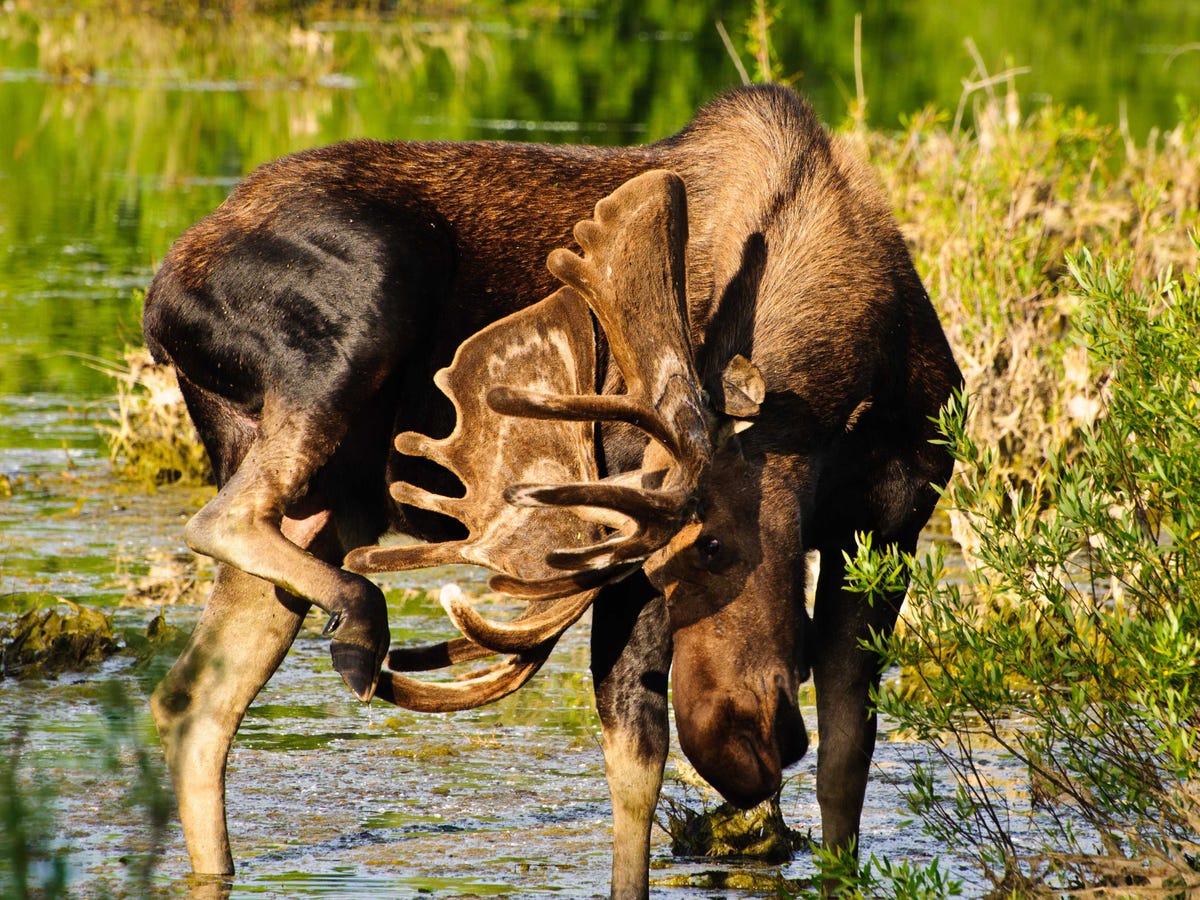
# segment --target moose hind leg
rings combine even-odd
[[[331,616],[326,632],[332,635],[331,654],[335,668],[358,698],[368,701],[373,695],[390,640],[384,595],[372,582],[313,556],[284,535],[281,528],[285,513],[304,522],[296,529],[314,535],[330,517],[326,503],[306,494],[310,479],[328,459],[346,429],[345,417],[302,414],[268,400],[255,439],[235,472],[215,496],[187,525],[187,542],[192,549],[266,581],[317,605]]]
[[[234,872],[225,818],[225,772],[230,743],[249,705],[288,652],[309,605],[276,589],[274,585],[226,565],[220,565],[210,599],[184,651],[156,689],[150,703],[174,787],[192,868],[197,874],[226,875]]]
[[[613,808],[614,834],[611,897],[632,900],[648,897],[649,841],[668,748],[667,674],[670,663],[671,646],[665,604],[639,575],[607,589],[593,608],[592,664],[597,706],[601,720],[606,771]]]

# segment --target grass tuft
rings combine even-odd
[[[110,370],[117,384],[115,424],[102,426],[114,467],[123,477],[153,485],[180,483],[197,484],[211,482],[213,475],[207,456],[187,413],[174,371],[171,367],[155,363],[146,349],[140,348],[127,351],[124,356],[125,368]]]

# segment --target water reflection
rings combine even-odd
[[[626,143],[649,140],[675,131],[707,97],[737,80],[737,72],[714,27],[719,18],[740,41],[750,5],[653,3],[516,13],[485,6],[471,18],[318,21],[250,36],[225,35],[146,17],[126,23],[139,52],[88,23],[53,14],[0,18],[0,96],[0,395],[40,390],[97,396],[110,390],[104,377],[59,354],[65,350],[116,359],[125,345],[139,342],[139,302],[134,295],[177,235],[219,203],[234,181],[255,165],[288,152],[353,136],[417,139],[498,139]],[[1085,106],[1113,124],[1124,119],[1138,142],[1152,125],[1172,125],[1179,98],[1194,103],[1200,76],[1200,53],[1187,51],[1188,41],[1200,41],[1200,5],[1168,0],[1127,4],[1112,15],[1094,16],[1085,5],[1024,1],[1027,11],[885,3],[864,15],[861,59],[868,121],[887,128],[928,102],[953,111],[977,64],[963,42],[973,37],[979,61],[993,73],[1013,64],[1032,70],[1015,82],[1027,107],[1046,96]],[[783,74],[792,75],[829,122],[843,119],[854,91],[854,4],[834,2],[815,8],[785,3],[771,33]],[[1053,20],[1055,29],[1030,29],[1023,22]]]

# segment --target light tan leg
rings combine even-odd
[[[250,703],[284,658],[298,631],[310,604],[278,592],[274,585],[225,565],[220,565],[210,599],[184,651],[152,695],[151,706],[173,782],[193,871],[202,875],[226,875],[234,872],[225,816],[225,779],[227,755],[234,735]]]
[[[606,728],[602,737],[606,771],[612,801],[614,833],[611,896],[615,900],[637,900],[648,897],[649,887],[650,837],[655,809],[660,792],[666,755],[665,746],[648,754],[639,737],[617,728]]]
[[[390,645],[385,603],[381,590],[366,578],[346,571],[304,551],[305,539],[283,532],[284,513],[297,503],[303,506],[311,477],[327,460],[340,435],[329,431],[329,424],[280,410],[277,403],[265,407],[258,434],[233,476],[221,488],[216,497],[189,521],[185,535],[191,549],[272,583],[330,613],[331,654],[334,666],[359,698],[367,701],[373,695],[381,666]],[[310,534],[320,530],[328,514],[319,503],[308,503],[315,511],[301,526],[293,521],[294,531]]]
[[[605,763],[613,810],[614,838],[611,896],[616,900],[641,900],[649,895],[648,873],[651,829],[668,748],[669,730],[666,694],[671,645],[664,603],[641,578],[633,578],[607,589],[593,606],[592,662],[597,704],[602,726]]]

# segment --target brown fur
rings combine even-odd
[[[753,803],[779,785],[780,771],[808,745],[795,696],[810,667],[817,682],[819,739],[818,788],[826,843],[841,846],[855,839],[876,727],[866,702],[879,662],[858,643],[872,631],[892,628],[902,596],[869,607],[841,589],[842,553],[853,548],[855,531],[873,530],[878,541],[911,550],[951,468],[929,421],[959,381],[958,370],[904,245],[870,173],[820,127],[807,104],[783,88],[747,88],[717,99],[677,136],[643,148],[609,149],[491,144],[349,142],[289,157],[258,169],[211,216],[177,241],[148,294],[144,330],[156,358],[176,364],[193,417],[216,463],[222,492],[188,527],[191,545],[290,594],[288,616],[312,601],[332,614],[334,660],[357,694],[369,697],[388,642],[377,587],[337,566],[342,554],[392,527],[435,540],[455,534],[452,521],[391,502],[384,485],[398,479],[452,494],[454,481],[429,463],[387,451],[397,431],[447,434],[454,412],[429,382],[464,340],[484,326],[551,293],[558,285],[544,265],[551,249],[575,246],[571,230],[599,200],[648,168],[669,169],[683,178],[687,201],[686,304],[698,375],[714,390],[733,355],[746,355],[762,372],[767,392],[754,426],[718,451],[703,487],[698,520],[636,575],[606,589],[595,607],[593,667],[618,826],[614,894],[645,896],[649,819],[666,749],[665,667],[674,665],[676,716],[685,750],[705,776],[736,802]],[[223,577],[190,646],[156,692],[154,704],[197,872],[225,872],[232,868],[223,816],[223,760],[246,705],[286,650],[295,622],[279,622],[273,591],[241,575]],[[598,460],[604,474],[638,467],[646,442],[630,427],[605,427]],[[822,569],[812,623],[804,609],[804,554],[820,550]],[[289,521],[329,522],[306,553],[280,535]],[[600,376],[605,392],[619,390],[621,378],[611,365]],[[248,675],[230,671],[228,660],[262,659]]]

